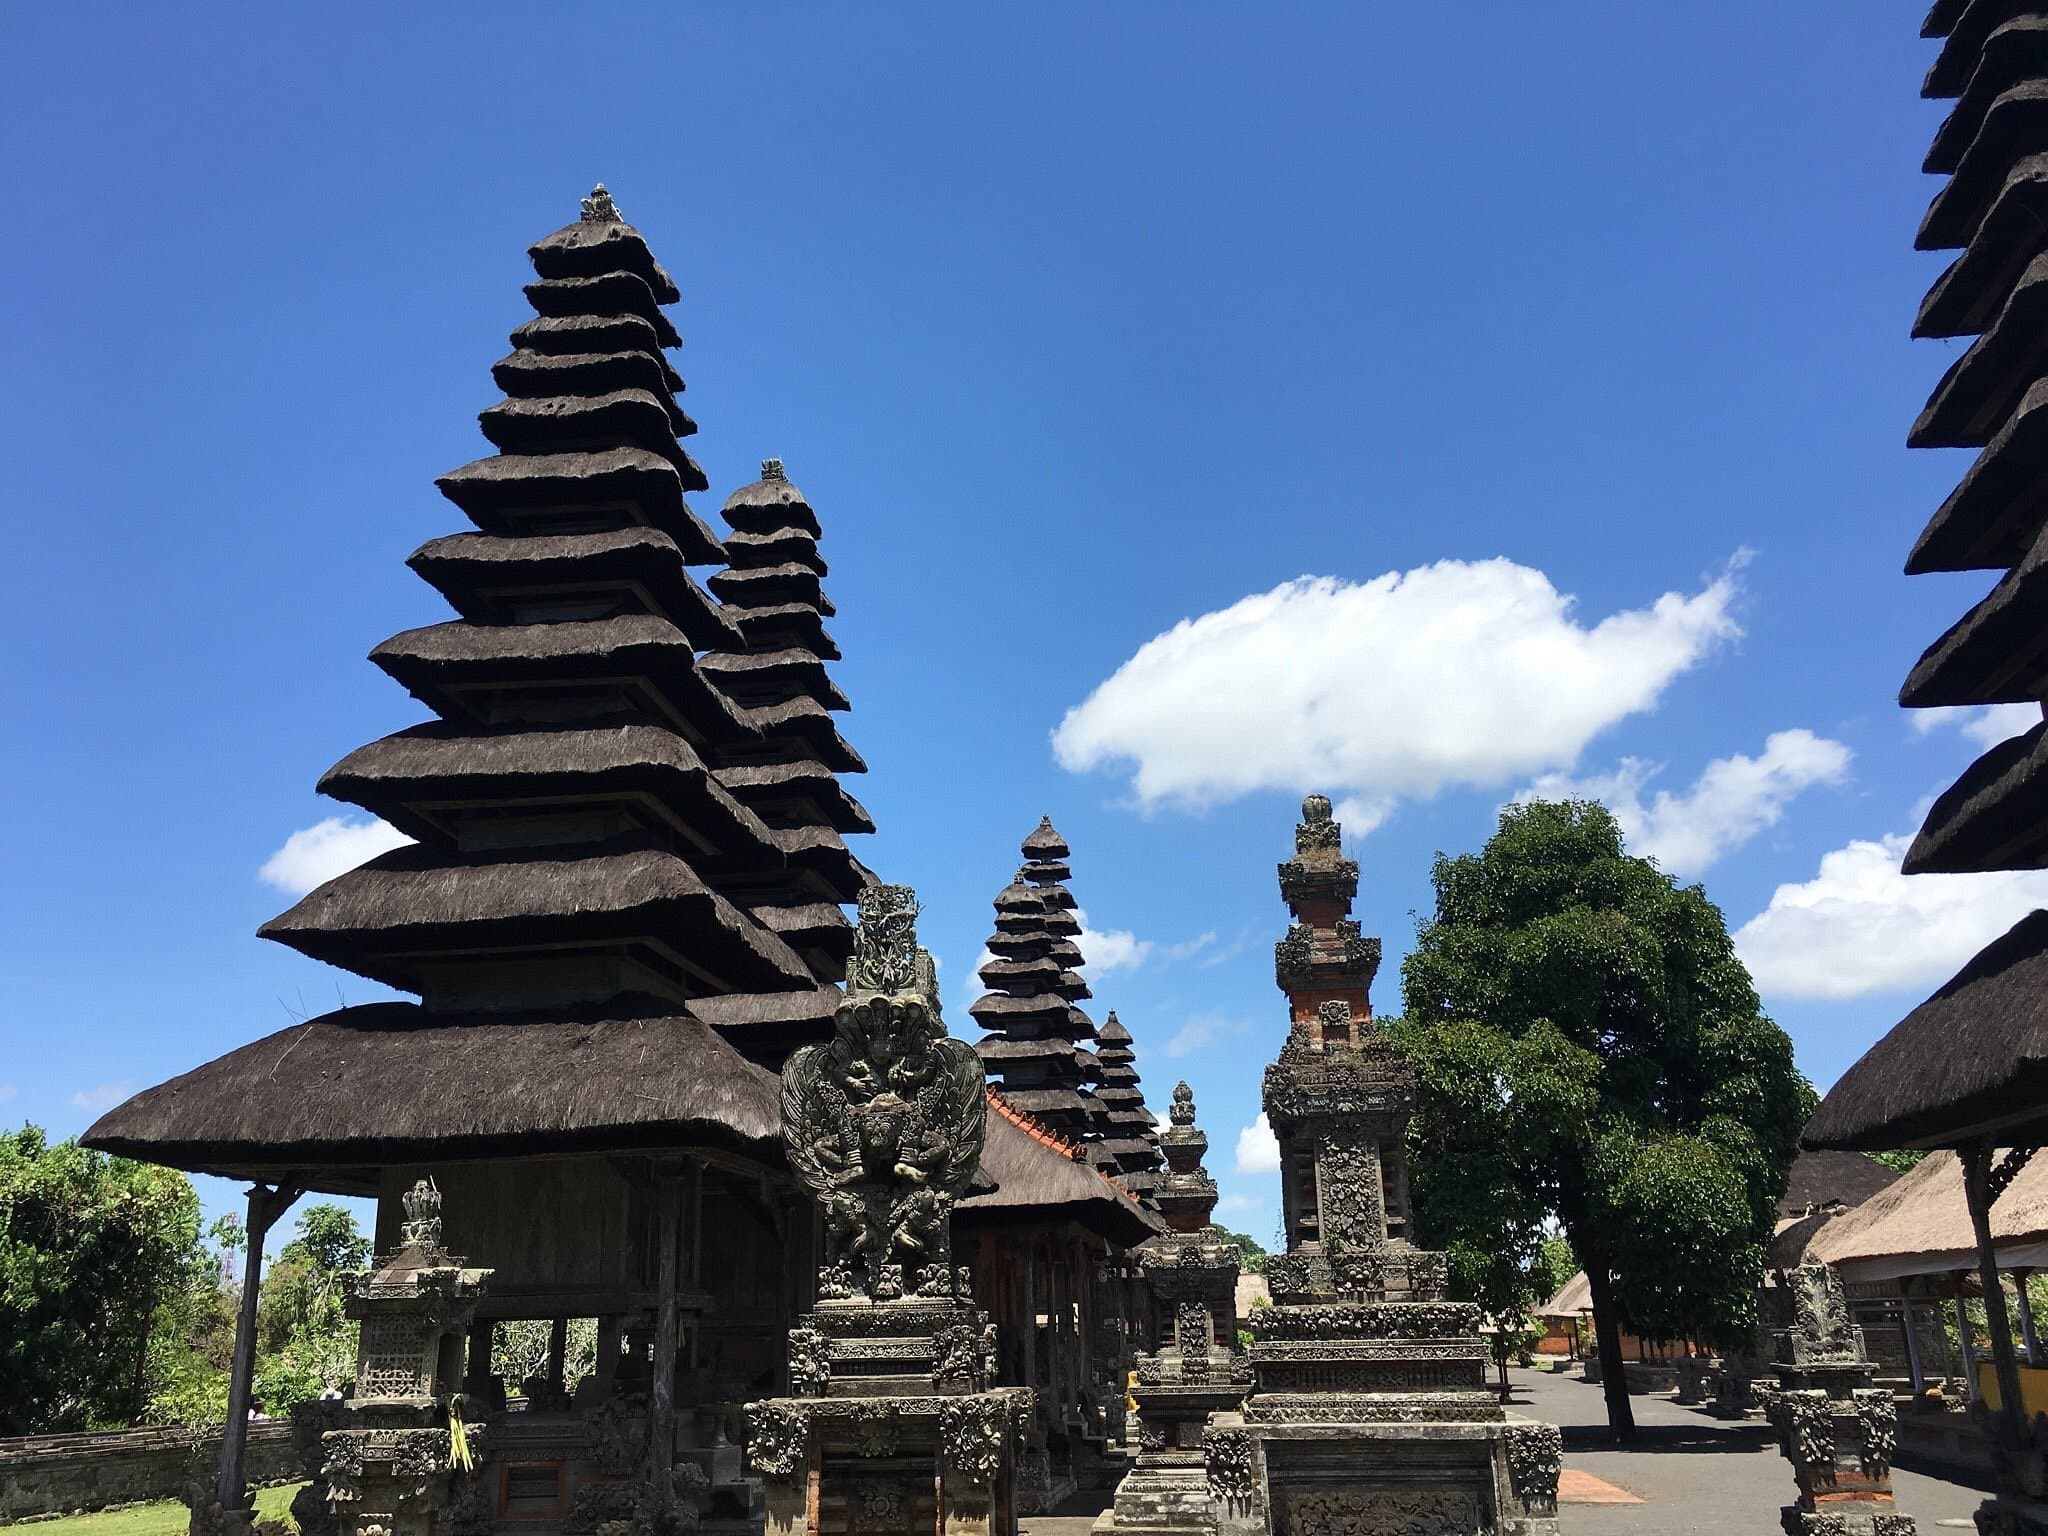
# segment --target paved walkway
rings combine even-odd
[[[1794,1497],[1793,1477],[1767,1426],[1758,1421],[1726,1422],[1658,1396],[1632,1399],[1641,1438],[1626,1450],[1607,1444],[1602,1390],[1572,1377],[1515,1370],[1513,1411],[1559,1424],[1564,1437],[1565,1465],[1559,1521],[1560,1536],[1766,1536],[1779,1530],[1779,1510]],[[1970,1516],[1984,1494],[1961,1483],[1900,1469],[1893,1475],[1899,1511],[1915,1517],[1924,1536],[1938,1536],[1946,1528],[1972,1528]],[[1084,1493],[1057,1513],[1020,1521],[1023,1536],[1085,1536],[1108,1496]]]

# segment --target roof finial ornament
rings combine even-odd
[[[1341,843],[1341,825],[1334,820],[1331,800],[1323,794],[1311,793],[1302,802],[1302,819],[1297,825],[1295,842],[1298,854],[1318,850],[1339,850]]]
[[[581,200],[581,221],[588,223],[625,223],[605,185],[601,182],[595,185],[590,195]]]
[[[761,462],[761,479],[767,482],[786,483],[787,479],[783,461],[779,458],[767,458]]]
[[[1191,1086],[1184,1080],[1179,1082],[1174,1090],[1169,1111],[1170,1121],[1177,1126],[1191,1125],[1195,1122],[1196,1110]]]

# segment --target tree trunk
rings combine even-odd
[[[1636,1438],[1636,1426],[1628,1393],[1619,1324],[1609,1272],[1598,1256],[1582,1251],[1592,1295],[1597,1351],[1601,1362],[1602,1384],[1608,1415],[1610,1438],[1618,1442],[1633,1442]]]

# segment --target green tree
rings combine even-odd
[[[323,1202],[305,1208],[298,1218],[295,1236],[266,1268],[258,1300],[258,1347],[253,1393],[266,1414],[282,1415],[298,1404],[346,1383],[354,1372],[357,1328],[345,1315],[342,1277],[367,1265],[372,1247],[347,1209]]]
[[[1211,1224],[1207,1236],[1212,1240],[1230,1245],[1239,1251],[1241,1272],[1251,1274],[1264,1274],[1267,1251],[1248,1235],[1235,1232],[1219,1224]]]
[[[1650,861],[1626,855],[1614,816],[1593,802],[1512,805],[1480,854],[1435,861],[1436,909],[1403,967],[1405,1017],[1397,1030],[1417,1065],[1419,1094],[1410,1152],[1419,1230],[1481,1254],[1504,1252],[1533,1279],[1543,1218],[1555,1216],[1590,1278],[1610,1426],[1618,1439],[1634,1436],[1619,1340],[1623,1323],[1644,1336],[1734,1343],[1750,1324],[1763,1256],[1812,1091],[1794,1069],[1790,1040],[1764,1013],[1719,912],[1696,885],[1681,888]]]
[[[156,1324],[188,1298],[209,1264],[201,1243],[199,1203],[190,1181],[181,1173],[87,1151],[71,1140],[52,1145],[40,1127],[0,1135],[0,1435],[115,1427],[142,1419],[152,1394],[152,1361],[161,1366],[167,1353]]]

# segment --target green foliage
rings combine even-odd
[[[1239,1250],[1241,1271],[1251,1274],[1263,1274],[1268,1255],[1266,1250],[1248,1235],[1232,1231],[1219,1224],[1211,1224],[1206,1235],[1213,1241],[1229,1244]]]
[[[1558,1233],[1544,1237],[1539,1245],[1537,1260],[1537,1288],[1543,1300],[1553,1296],[1579,1271],[1581,1265],[1567,1238]]]
[[[263,1276],[258,1301],[258,1355],[253,1394],[266,1413],[280,1417],[298,1403],[319,1397],[325,1389],[341,1387],[353,1376],[355,1363],[357,1327],[344,1313],[342,1277],[367,1265],[372,1247],[347,1209],[323,1203],[306,1207],[299,1216],[294,1239],[283,1246]]]
[[[553,1323],[548,1319],[500,1321],[494,1328],[491,1351],[491,1371],[502,1378],[511,1392],[518,1393],[529,1380],[546,1377]],[[563,1376],[564,1390],[573,1391],[582,1379],[594,1373],[596,1365],[597,1323],[595,1318],[568,1319]]]
[[[1927,1155],[1927,1149],[1888,1149],[1867,1153],[1870,1157],[1896,1172],[1902,1174],[1917,1166]]]
[[[1755,1281],[1812,1091],[1795,1070],[1789,1038],[1765,1015],[1718,910],[1697,886],[1681,888],[1650,861],[1626,855],[1614,817],[1597,803],[1511,805],[1481,853],[1435,861],[1436,910],[1403,968],[1405,1017],[1392,1028],[1416,1064],[1420,1090],[1409,1155],[1419,1237],[1449,1247],[1456,1283],[1500,1318],[1518,1317],[1555,1272],[1543,1249],[1546,1219],[1556,1217],[1579,1256],[1615,1275],[1619,1319],[1644,1336],[1733,1341],[1753,1317]]]
[[[200,1241],[198,1200],[189,1180],[180,1173],[91,1152],[70,1141],[52,1146],[41,1129],[31,1126],[0,1137],[0,1436],[127,1425],[142,1416],[167,1356],[156,1339],[159,1324],[172,1325],[209,1268]]]

